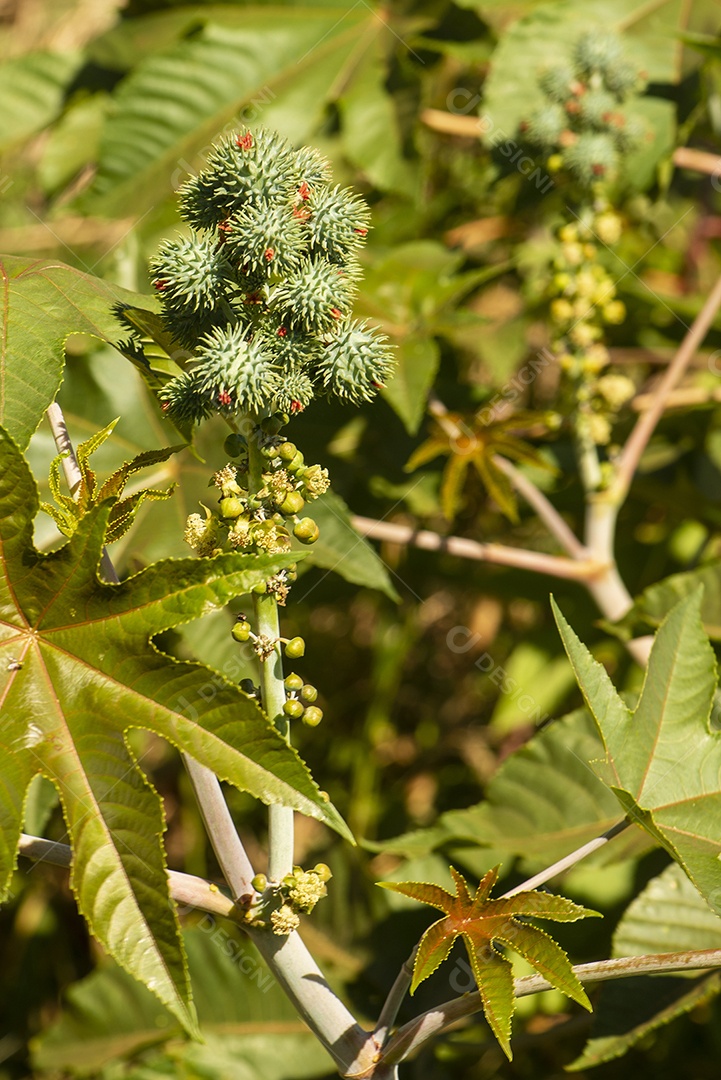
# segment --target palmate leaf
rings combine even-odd
[[[430,926],[421,939],[415,959],[411,992],[446,959],[456,938],[462,936],[481,997],[487,1020],[508,1058],[512,1057],[510,1046],[511,1019],[515,1008],[515,1000],[511,965],[494,946],[494,941],[510,948],[522,956],[558,989],[589,1010],[591,1006],[584,990],[573,971],[568,957],[556,942],[541,930],[517,918],[529,916],[563,922],[571,922],[598,913],[580,906],[565,898],[542,892],[521,892],[509,898],[488,899],[498,877],[498,867],[489,870],[481,880],[474,896],[470,894],[466,881],[452,866],[450,870],[456,887],[456,896],[439,886],[420,882],[384,882],[380,885],[443,911],[445,917]]]
[[[13,256],[0,256],[0,423],[24,450],[50,403],[54,400],[62,377],[65,341],[73,333],[89,334],[115,345],[123,335],[123,329],[111,310],[114,304],[154,303],[152,298],[130,292],[59,262],[27,259]]]
[[[410,472],[442,455],[449,458],[444,470],[441,488],[442,511],[447,519],[453,520],[461,507],[463,490],[469,470],[473,468],[501,511],[514,523],[518,520],[516,496],[510,481],[494,459],[498,455],[551,471],[555,471],[536,448],[512,432],[542,423],[544,419],[542,414],[520,410],[512,416],[488,423],[483,421],[483,413],[467,419],[457,414],[447,414],[442,422],[436,421],[432,426],[431,436],[414,451],[405,467]]]
[[[693,978],[682,976],[638,976],[604,984],[601,988],[589,1039],[582,1053],[567,1069],[577,1071],[620,1057],[649,1034],[716,996],[721,990],[721,972],[706,971]],[[721,920],[713,912],[678,864],[672,863],[659,875],[652,879],[640,895],[634,899],[624,913],[614,934],[612,955],[618,957],[721,948]]]
[[[708,725],[716,684],[716,660],[701,622],[701,592],[699,588],[675,606],[660,627],[653,644],[643,688],[636,710],[632,713],[621,700],[604,668],[592,658],[554,604],[554,610],[563,642],[581,688],[606,746],[606,761],[599,766],[599,774],[616,795],[625,812],[668,849],[717,913],[721,915],[721,736]]]
[[[14,867],[26,791],[36,773],[46,776],[58,790],[73,851],[72,884],[79,907],[96,937],[120,965],[150,988],[190,1032],[195,1028],[176,916],[170,905],[161,836],[164,827],[160,802],[123,737],[130,727],[144,728],[163,737],[231,783],[266,802],[287,804],[347,834],[346,826],[317,789],[302,762],[263,715],[256,702],[206,667],[172,660],[151,646],[151,637],[225,604],[298,556],[253,557],[234,554],[157,563],[118,585],[103,584],[96,575],[112,501],[90,510],[64,548],[45,556],[32,543],[33,520],[39,505],[34,480],[20,452],[0,428],[0,762],[0,894],[6,892]]]
[[[67,452],[59,455],[51,462],[49,484],[56,506],[43,502],[40,507],[54,519],[60,531],[67,536],[72,536],[83,517],[92,509],[109,499],[115,500],[110,510],[105,541],[107,545],[123,537],[134,522],[137,511],[145,500],[162,501],[170,497],[174,489],[174,483],[164,490],[148,488],[141,489],[122,499],[120,497],[130,477],[144,468],[167,461],[173,454],[185,448],[185,444],[145,452],[124,463],[99,486],[89,458],[109,438],[118,423],[114,421],[77,446],[76,455],[81,479],[72,497],[63,493],[60,484],[60,465]]]

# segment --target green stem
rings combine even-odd
[[[277,599],[273,594],[254,594],[255,631],[258,636],[274,643],[272,650],[266,658],[260,658],[260,679],[263,709],[284,739],[290,742],[290,724],[282,709],[287,696],[285,692]],[[272,804],[269,808],[269,854],[268,877],[273,881],[278,881],[292,871],[294,860],[294,822],[292,808]],[[248,484],[250,493],[255,493],[263,486],[262,475],[264,463],[257,440],[251,436],[248,440]]]

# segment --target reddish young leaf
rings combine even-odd
[[[522,956],[553,985],[587,1009],[591,1007],[583,987],[576,977],[566,954],[546,933],[518,918],[529,916],[565,922],[599,914],[580,906],[565,898],[542,892],[522,892],[508,898],[490,899],[490,893],[498,878],[498,866],[488,871],[472,897],[463,876],[451,866],[450,871],[456,887],[456,896],[438,886],[421,882],[380,883],[382,887],[390,889],[444,911],[444,917],[431,925],[421,939],[415,961],[411,992],[446,959],[456,938],[463,938],[482,1000],[486,1018],[505,1053],[511,1059],[510,1038],[511,1020],[515,1007],[512,967],[495,946],[494,941],[511,948]]]

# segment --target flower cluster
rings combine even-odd
[[[621,39],[613,33],[590,31],[581,35],[575,44],[570,62],[556,65],[545,70],[540,77],[540,86],[547,99],[520,127],[527,141],[548,153],[547,166],[550,171],[567,170],[582,189],[593,189],[617,176],[621,155],[636,147],[647,134],[644,124],[620,107],[635,93],[642,89],[642,77],[634,66],[625,58]]]
[[[235,433],[225,441],[225,450],[238,459],[215,473],[212,481],[219,492],[217,508],[204,507],[204,516],[195,512],[187,518],[184,539],[200,557],[218,554],[226,543],[232,549],[258,553],[275,553],[291,551],[291,534],[303,544],[314,544],[320,533],[313,518],[300,516],[306,504],[322,495],[329,487],[328,471],[317,465],[306,466],[302,454],[294,444],[277,435],[266,435],[259,426],[253,436],[261,440],[260,451],[267,464],[261,476],[262,486],[252,493],[247,485],[248,461],[246,439]],[[281,571],[265,582],[261,589],[274,593],[280,604],[284,604],[292,578],[292,571]]]
[[[269,924],[274,934],[285,936],[296,930],[300,922],[299,913],[307,914],[311,912],[319,900],[327,895],[327,881],[332,877],[331,872],[326,864],[320,863],[307,872],[298,865],[277,884],[268,882],[266,875],[260,873],[252,880],[256,895],[245,916],[255,927],[264,927]]]
[[[615,244],[621,236],[622,218],[606,205],[599,209],[584,208],[575,223],[563,225],[556,234],[557,244],[549,290],[550,314],[555,333],[554,348],[558,355],[561,368],[571,380],[580,415],[591,441],[603,446],[610,441],[612,420],[635,392],[634,384],[625,374],[599,374],[609,364],[610,354],[603,341],[608,326],[622,323],[626,316],[625,304],[616,297],[616,285],[599,259],[599,241],[608,246]]]
[[[315,149],[295,150],[276,133],[242,131],[214,148],[205,171],[187,181],[180,190],[181,214],[191,227],[190,235],[164,241],[151,265],[165,325],[176,340],[192,353],[186,371],[163,387],[161,398],[166,413],[178,422],[194,422],[216,413],[231,419],[243,414],[257,415],[278,410],[292,414],[304,409],[319,392],[356,404],[374,397],[392,371],[392,352],[383,335],[350,317],[361,268],[357,257],[369,230],[369,210],[351,190],[332,185],[329,164]]]

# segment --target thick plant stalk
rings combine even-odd
[[[286,695],[284,685],[278,606],[275,595],[255,594],[253,598],[257,636],[273,644],[268,656],[259,656],[262,707],[283,738],[290,742],[290,722],[283,712]],[[292,808],[272,804],[269,808],[269,831],[268,846],[269,850],[268,877],[273,881],[279,881],[292,870],[294,861],[294,817]],[[252,434],[248,439],[248,481],[250,494],[256,493],[262,486],[263,459],[257,438]]]

